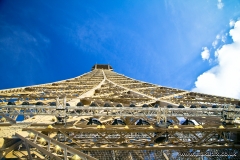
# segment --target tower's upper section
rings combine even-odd
[[[11,105],[13,101],[17,105],[23,105],[27,104],[34,105],[50,105],[53,101],[56,105],[62,99],[67,102],[71,106],[76,106],[80,101],[84,105],[105,106],[103,105],[110,106],[129,106],[132,104],[139,107],[142,106],[144,107],[149,106],[153,107],[158,105],[161,107],[165,107],[169,105],[173,107],[193,107],[191,108],[210,107],[233,105],[240,106],[240,99],[235,99],[199,93],[186,91],[178,89],[160,86],[136,80],[113,71],[113,68],[107,64],[96,64],[92,67],[92,71],[84,74],[77,77],[56,82],[38,85],[2,90],[0,90],[0,107],[8,104]]]
[[[113,70],[113,69],[110,65],[102,64],[95,64],[92,68],[92,70],[97,69],[102,69],[109,70]]]

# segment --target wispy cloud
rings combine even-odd
[[[204,60],[208,60],[210,56],[210,53],[208,48],[206,47],[204,47],[202,52],[201,53],[202,59]]]
[[[217,58],[218,64],[218,65],[200,75],[195,83],[195,87],[193,91],[206,93],[224,96],[236,98],[240,98],[240,65],[237,64],[239,64],[240,54],[239,49],[240,51],[240,21],[237,21],[234,26],[234,29],[231,29],[229,33],[232,38],[233,42],[230,44],[226,44],[222,46],[222,47],[215,51],[215,57]]]
[[[21,53],[28,52],[28,50],[32,50],[33,52],[33,49],[39,50],[41,49],[37,47],[41,47],[43,49],[49,45],[50,41],[50,40],[38,32],[37,31],[33,31],[33,35],[29,32],[18,26],[16,26],[5,23],[6,24],[1,25],[0,28],[0,35],[1,33],[0,42],[0,49],[2,50],[6,50],[10,51],[14,53]]]
[[[42,70],[46,65],[45,60],[48,55],[46,54],[46,50],[49,46],[50,40],[44,36],[35,29],[29,30],[27,31],[22,27],[15,25],[13,25],[3,21],[1,21],[0,30],[0,51],[1,55],[0,64],[0,68],[3,70],[8,70],[12,74],[20,74],[21,80],[17,81],[24,83],[18,85],[28,84],[32,84],[36,83],[36,75],[37,75],[36,71]],[[3,82],[4,89],[8,84],[13,82]],[[8,81],[14,81],[14,77],[10,77]],[[13,86],[18,82],[14,83],[9,86]]]
[[[218,40],[215,40],[212,44],[212,45],[215,49],[218,43]]]
[[[221,0],[218,0],[218,4],[217,5],[218,9],[222,9],[224,6],[224,5]]]
[[[228,35],[228,33],[224,34],[226,35],[222,35],[221,40],[224,44],[225,43]]]
[[[231,19],[229,23],[229,26],[232,27],[235,25],[235,21]]]
[[[227,38],[227,34],[228,36],[227,32],[226,34],[222,32],[223,33],[218,34],[215,39],[212,43],[213,48],[216,49],[218,47],[219,47],[220,44],[221,46],[222,42],[225,43]]]
[[[67,27],[61,27],[60,29],[62,36],[64,36],[67,42],[73,44],[79,49],[85,52],[98,53],[104,53],[106,50],[106,45],[109,43],[110,39],[115,38],[112,34],[114,28],[110,22],[103,17],[98,18],[100,19],[94,19],[86,21],[84,24],[72,23]]]
[[[44,58],[46,54],[45,53],[45,49],[49,46],[50,42],[50,40],[41,34],[37,31],[34,31],[30,32],[25,30],[21,27],[9,24],[3,21],[0,27],[0,48],[1,56],[9,60],[12,64],[12,66],[16,66],[20,64],[29,64],[28,68],[25,68],[29,70],[31,68],[30,64],[34,65],[38,64],[38,66],[42,67]],[[28,63],[30,59],[31,63]]]

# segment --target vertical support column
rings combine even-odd
[[[131,152],[129,154],[129,159],[132,160],[133,160],[133,158]]]
[[[64,160],[68,160],[67,155],[67,148],[64,148]]]
[[[51,140],[49,140],[48,143],[47,151],[50,151],[50,146]]]
[[[157,122],[159,125],[161,118],[161,109],[162,108],[158,107],[157,116]]]
[[[113,160],[117,159],[115,157],[115,152],[116,151],[112,150],[112,154]]]
[[[37,133],[34,138],[34,141],[32,142],[36,143],[36,142],[38,135]]]
[[[65,125],[64,125],[66,128],[67,118],[67,114],[66,101],[66,95],[63,99],[63,108],[65,109],[64,112],[64,121]]]
[[[57,97],[56,100],[56,108],[60,107],[59,106],[59,97]]]
[[[163,109],[163,114],[166,127],[167,125],[167,110],[165,109]]]
[[[24,143],[24,144],[27,150],[28,154],[28,156],[29,160],[30,160],[34,159],[32,158],[29,146],[25,140]]]
[[[157,123],[160,124],[160,121],[163,120],[165,126],[166,124],[167,126],[167,122],[166,111],[167,113],[166,109],[158,107],[160,108],[158,108],[157,117]]]
[[[66,95],[63,99],[63,108],[66,108]]]

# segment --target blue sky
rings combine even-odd
[[[112,65],[115,71],[136,79],[165,86],[207,93],[240,98],[240,87],[238,83],[240,73],[239,62],[230,63],[239,56],[238,40],[233,41],[233,36],[240,37],[237,26],[240,16],[240,0],[203,0],[199,1],[187,0],[168,0],[164,1],[154,0],[118,0],[66,1],[60,0],[44,1],[30,0],[13,1],[0,0],[0,50],[1,58],[0,68],[2,73],[0,77],[0,89],[19,87],[56,81],[74,77],[89,71],[95,63]],[[224,92],[230,87],[235,89]],[[223,78],[226,74],[229,79]],[[231,50],[232,55],[227,54]],[[233,34],[229,34],[232,29]],[[231,74],[227,71],[231,70]]]

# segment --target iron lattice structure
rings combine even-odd
[[[116,160],[124,159],[128,160],[177,159],[197,159],[200,157],[207,159],[239,159],[240,139],[240,126],[238,125],[240,120],[240,100],[236,99],[187,91],[183,90],[156,85],[136,80],[114,72],[110,65],[94,65],[91,71],[80,76],[65,80],[46,84],[2,90],[0,90],[0,103],[1,107],[0,114],[1,118],[0,127],[0,157],[7,159],[15,158],[22,159],[89,159]]]

